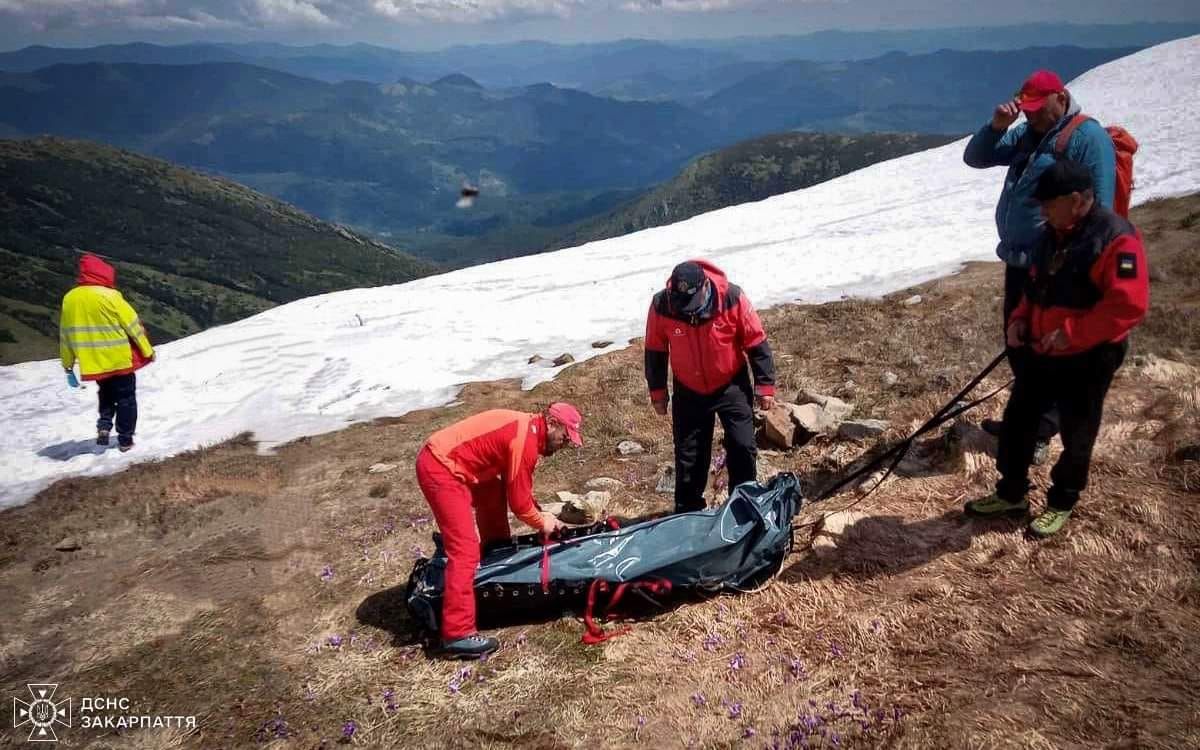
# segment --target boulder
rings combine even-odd
[[[609,340],[601,340],[592,342],[591,347],[597,349],[604,349],[613,344],[613,342]]]
[[[840,439],[860,441],[881,435],[891,426],[886,420],[863,419],[861,420],[848,420],[839,425],[837,434]]]
[[[575,362],[575,358],[569,353],[562,354],[553,361],[553,365],[557,367],[569,364]]]
[[[545,359],[539,354],[535,354],[527,360],[527,364],[534,364],[542,361]]]

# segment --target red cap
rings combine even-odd
[[[1039,70],[1028,77],[1016,97],[1020,109],[1025,112],[1034,112],[1042,108],[1047,98],[1052,95],[1065,91],[1064,84],[1057,74],[1048,70]]]
[[[570,443],[576,446],[582,446],[582,438],[580,433],[582,418],[578,409],[569,403],[557,402],[550,405],[547,410],[547,414],[553,417],[565,427]]]

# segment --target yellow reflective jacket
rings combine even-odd
[[[154,358],[154,351],[135,310],[114,287],[115,269],[89,253],[81,258],[79,284],[64,296],[60,322],[60,358],[64,369],[71,369],[78,361],[82,380],[96,380],[134,372]]]

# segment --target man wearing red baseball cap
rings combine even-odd
[[[418,483],[436,518],[448,559],[443,596],[442,639],[443,653],[454,658],[479,658],[499,648],[497,639],[477,633],[475,610],[474,575],[480,559],[482,544],[511,536],[508,518],[509,508],[522,522],[547,535],[563,527],[555,515],[541,510],[532,495],[533,473],[541,456],[550,456],[567,445],[582,446],[580,411],[570,403],[556,402],[539,414],[497,409],[485,411],[444,428],[432,435],[415,460]]]
[[[1081,108],[1057,74],[1048,70],[1038,70],[1027,78],[1014,98],[997,105],[989,122],[981,127],[969,141],[964,152],[964,162],[973,168],[1008,167],[995,217],[999,238],[996,254],[1006,263],[1004,282],[1002,331],[1006,331],[1008,322],[1019,301],[1034,251],[1042,236],[1044,220],[1035,192],[1040,176],[1059,159],[1069,159],[1083,165],[1091,175],[1095,199],[1103,207],[1112,209],[1116,182],[1116,156],[1112,140],[1104,128],[1092,118],[1071,125]],[[1043,463],[1048,455],[1048,441],[1058,432],[1057,413],[1051,410],[1039,424],[1035,454],[1035,463]],[[985,420],[983,427],[994,434],[1000,434],[999,420]],[[1023,113],[1026,122],[1014,125]],[[1065,136],[1065,144],[1059,144],[1060,135]]]

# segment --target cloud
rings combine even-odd
[[[401,21],[426,21],[446,23],[472,23],[552,17],[565,18],[585,6],[584,0],[368,0],[368,10],[384,18]]]
[[[621,9],[632,12],[686,12],[695,13],[730,10],[731,9],[764,4],[753,0],[628,0],[621,4]]]
[[[99,26],[137,30],[194,30],[238,28],[267,30],[284,29],[322,29],[390,23],[468,24],[523,21],[533,19],[565,19],[586,12],[661,12],[697,13],[723,10],[784,0],[0,0],[0,18],[37,31],[68,28],[84,29]]]

